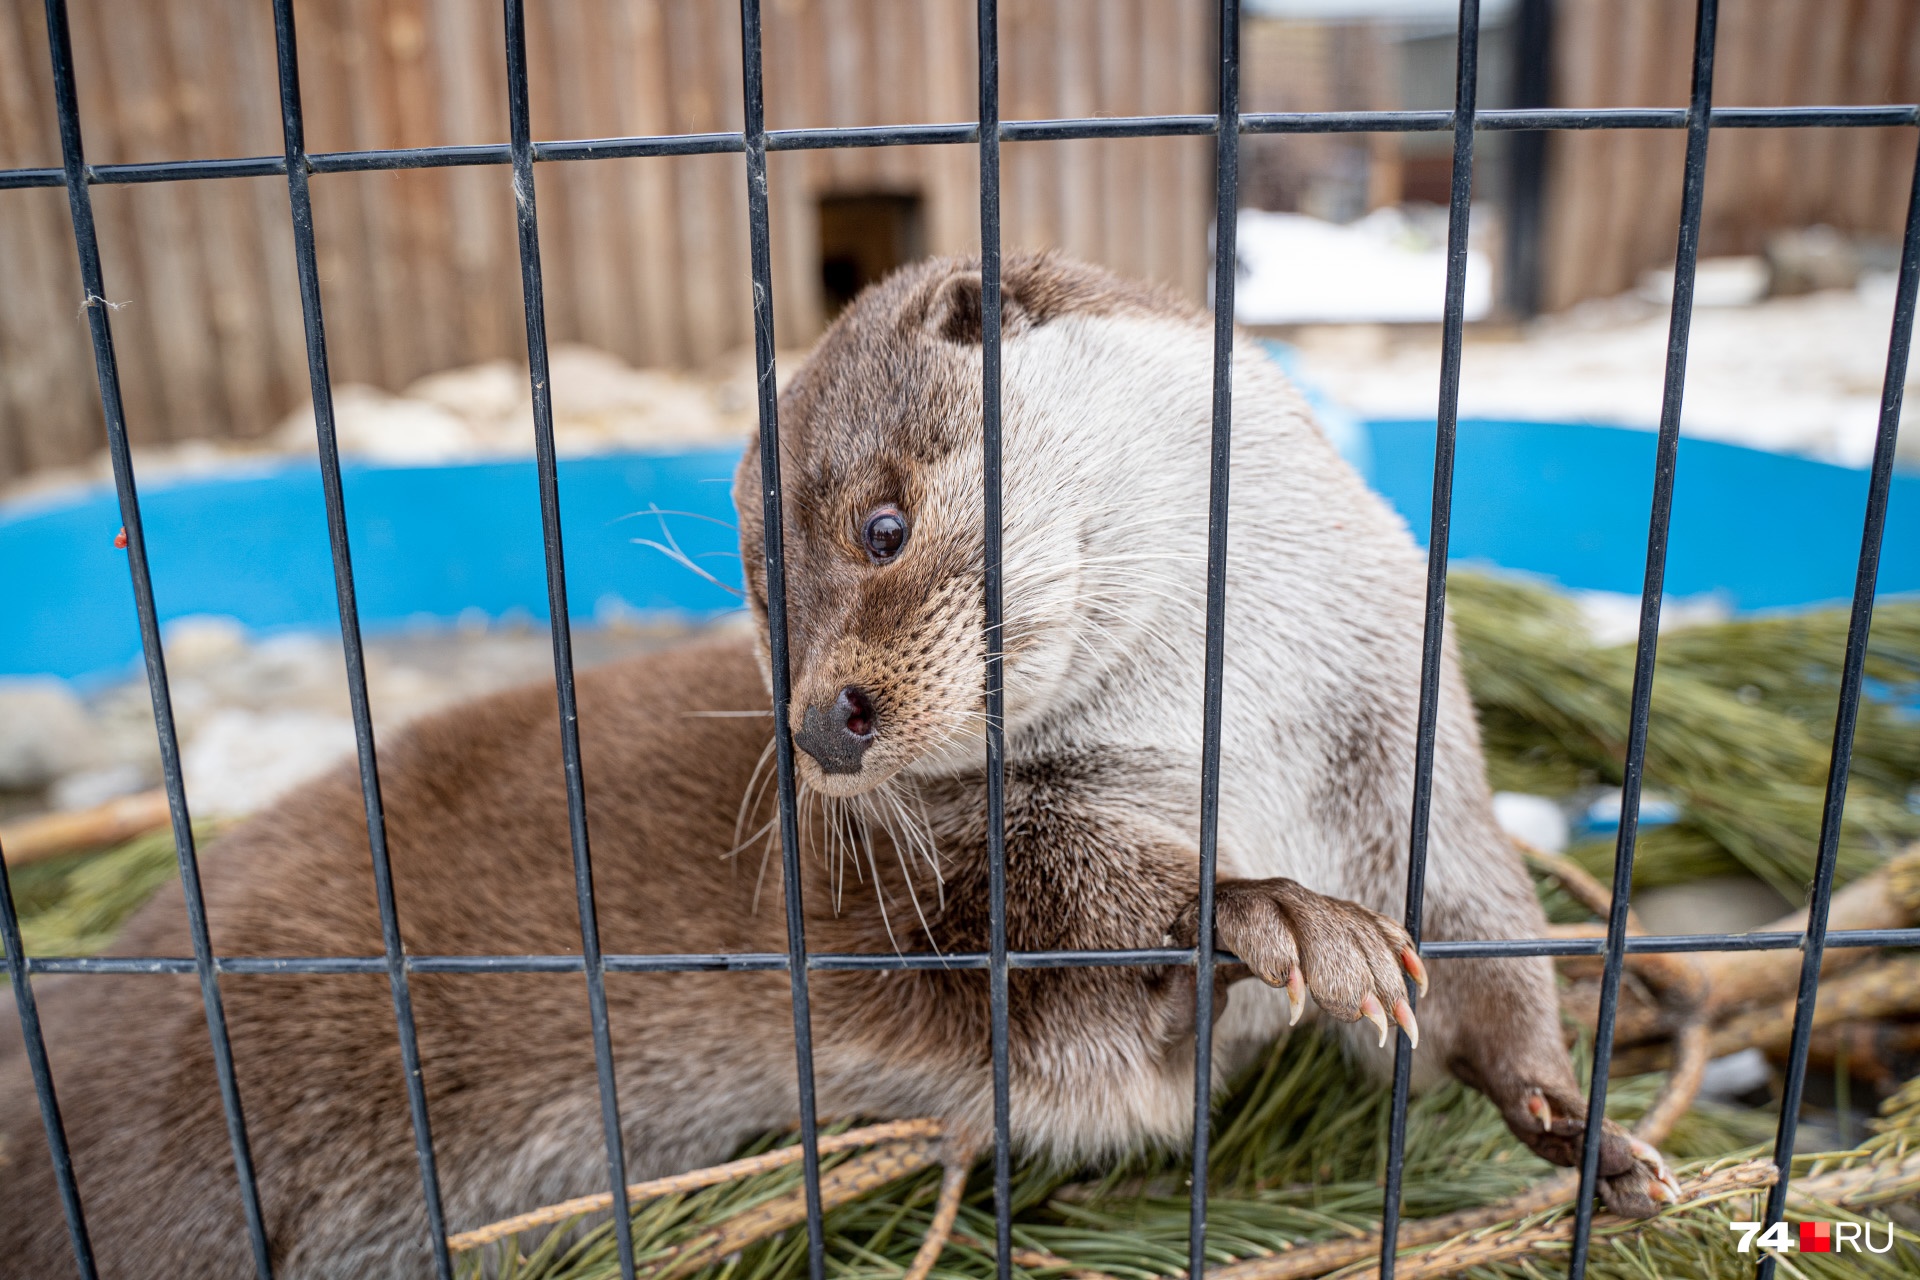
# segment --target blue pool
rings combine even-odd
[[[369,631],[448,622],[461,616],[544,618],[546,595],[536,481],[531,459],[438,467],[347,466],[345,488],[362,618]],[[1509,421],[1465,421],[1459,435],[1452,558],[1536,573],[1573,588],[1637,593],[1641,580],[1655,436],[1620,428]],[[1678,596],[1715,592],[1740,611],[1844,600],[1851,592],[1867,481],[1866,472],[1709,442],[1682,441],[1667,589]],[[289,461],[246,471],[143,485],[142,502],[160,616],[225,615],[261,632],[338,626],[321,493],[315,464]],[[737,449],[575,458],[560,464],[569,599],[582,622],[638,614],[708,615],[734,607],[735,597],[639,539],[663,542],[663,524],[684,556],[729,584],[738,581],[729,483]],[[112,545],[121,520],[111,488],[101,487],[0,506],[0,565],[9,607],[0,614],[0,675],[108,676],[126,672],[140,651],[124,554]],[[1360,427],[1373,481],[1423,537],[1430,519],[1432,423],[1374,422]],[[1880,581],[1882,593],[1920,591],[1920,474],[1896,475]]]

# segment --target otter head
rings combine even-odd
[[[904,771],[925,773],[979,766],[984,728],[984,584],[981,276],[977,262],[943,258],[909,267],[863,293],[833,324],[780,398],[791,727],[802,783],[828,795],[860,795]],[[1102,434],[1092,415],[1115,371],[1087,357],[1059,364],[1038,339],[1104,318],[1166,312],[1173,303],[1105,272],[1050,256],[1010,256],[1002,274],[1004,519],[1008,730],[1044,708],[1088,661],[1089,636],[1066,615],[1083,606],[1092,529],[1130,500],[1089,456],[1112,447],[1076,437]],[[763,665],[769,656],[761,457],[757,442],[741,460],[734,484],[748,597],[758,622]],[[1058,373],[1034,381],[1036,357]]]

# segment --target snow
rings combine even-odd
[[[1691,332],[1681,427],[1683,434],[1859,467],[1871,460],[1895,291],[1891,274],[1865,276],[1858,287],[1728,306],[1697,305]],[[1469,332],[1463,354],[1460,409],[1463,416],[1608,424],[1654,430],[1659,422],[1669,316],[1656,279],[1647,291],[1583,305],[1510,334]],[[1438,387],[1439,339],[1432,331],[1396,335],[1381,325],[1301,333],[1296,339],[1303,374],[1365,418],[1433,418]],[[1708,263],[1714,297],[1740,299],[1743,264],[1727,269]],[[1901,458],[1920,464],[1920,438],[1907,431]],[[1920,364],[1909,364],[1908,389],[1920,382]]]
[[[1243,210],[1238,215],[1239,278],[1235,287],[1235,317],[1243,324],[1268,325],[1365,321],[1384,322],[1438,322],[1442,318],[1447,272],[1444,219],[1418,218],[1392,207],[1379,209],[1350,224],[1338,224],[1302,214]],[[1484,319],[1492,305],[1492,268],[1485,252],[1469,247],[1466,277],[1465,317]]]

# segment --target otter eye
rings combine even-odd
[[[862,530],[862,543],[876,562],[890,561],[902,550],[908,538],[908,525],[904,516],[896,508],[886,507],[875,511],[867,517]]]

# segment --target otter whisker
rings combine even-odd
[[[725,520],[708,514],[674,509],[662,509],[650,503],[646,509],[634,511],[616,518],[608,523],[619,523],[628,520],[650,516],[662,517],[667,516],[679,516],[703,521],[739,533],[737,523]]]
[[[636,544],[652,547],[705,580],[737,597],[744,599],[744,592],[722,581],[696,562],[679,545],[666,522],[665,513],[656,508],[651,508],[646,514],[658,515],[663,542],[642,538],[631,539]]]
[[[741,833],[749,819],[750,812],[757,810],[759,791],[763,774],[769,761],[773,757],[776,744],[774,738],[769,738],[751,773],[737,814],[733,837],[737,845],[741,840]]]
[[[677,547],[666,545],[652,539],[636,538],[630,540],[633,544],[645,546],[655,549],[709,583],[741,599],[745,598],[744,592],[719,579]]]
[[[1074,620],[1076,624],[1097,629],[1114,643],[1119,651],[1124,653],[1129,639],[1158,647],[1163,653],[1177,661],[1187,661],[1192,655],[1176,644],[1174,638],[1152,629],[1129,627],[1130,637],[1124,638],[1115,634],[1096,620],[1099,616],[1123,623],[1137,623],[1137,617],[1097,599],[1088,599],[1086,612],[1076,615]]]
[[[774,843],[779,834],[777,822],[769,822],[753,895],[750,904],[750,914],[757,916],[757,912],[768,864]]]
[[[718,856],[723,859],[735,857],[763,837],[778,821],[777,815],[756,830],[743,841]]]
[[[943,885],[944,878],[930,830],[930,824],[925,817],[923,800],[915,788],[912,793],[913,799],[920,811],[918,815],[910,811],[902,797],[905,788],[891,781],[876,793],[876,798],[885,800],[891,812],[899,818],[905,831],[896,834],[891,822],[885,822],[890,835],[894,835],[897,843],[906,843],[916,858],[926,862],[935,879],[936,885]]]

